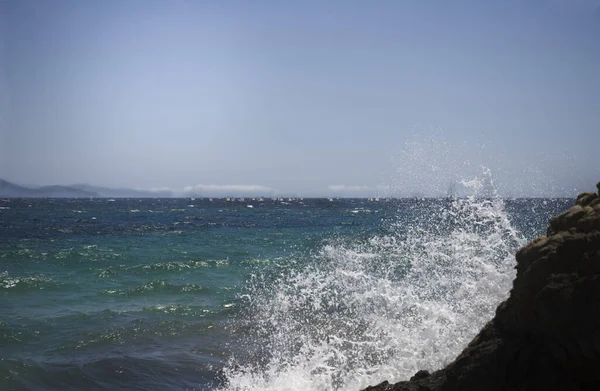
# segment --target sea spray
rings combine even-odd
[[[344,390],[359,389],[386,379],[392,381],[406,379],[420,369],[435,370],[451,360],[492,316],[496,305],[506,297],[513,277],[514,252],[525,241],[512,226],[504,209],[504,201],[498,197],[481,198],[481,192],[489,178],[488,172],[482,180],[465,181],[462,185],[473,190],[471,196],[459,199],[415,200],[399,202],[396,219],[386,223],[386,233],[351,242],[339,237],[329,240],[306,262],[296,262],[294,267],[283,267],[267,272],[256,272],[242,297],[247,307],[241,314],[240,327],[236,334],[243,352],[233,357],[224,371],[226,390]]]

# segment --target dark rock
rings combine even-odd
[[[516,255],[517,273],[509,298],[498,306],[495,316],[479,333],[455,360],[443,369],[433,372],[419,371],[410,380],[392,384],[385,382],[366,389],[373,391],[409,390],[413,391],[478,390],[600,390],[600,197],[594,193],[582,193],[577,198],[576,205],[551,219],[546,236],[541,236],[519,250]]]
[[[426,370],[420,370],[410,379],[411,381],[414,380],[423,379],[429,376],[430,376],[430,372]]]
[[[578,205],[585,206],[589,204],[594,200],[598,198],[598,194],[591,192],[586,192],[579,194],[577,197],[576,202]]]

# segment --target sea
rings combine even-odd
[[[496,306],[508,296],[515,273],[515,250],[544,232],[550,217],[574,203],[573,199],[511,199],[469,196],[461,198],[354,199],[334,198],[11,199],[0,200],[0,390],[357,390],[380,382],[405,380],[421,369],[435,370],[452,360],[493,316]]]

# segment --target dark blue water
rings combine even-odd
[[[460,324],[466,316],[489,317],[489,308],[467,314],[456,310],[443,321],[438,317],[427,324],[403,315],[404,329],[391,329],[400,315],[392,310],[410,286],[422,302],[454,308],[453,299],[479,288],[499,301],[511,277],[511,252],[524,242],[544,232],[549,217],[574,201],[542,199],[500,201],[492,205],[473,201],[457,206],[456,201],[436,200],[296,199],[292,200],[152,199],[15,199],[0,201],[0,390],[135,389],[145,390],[212,389],[280,389],[280,384],[297,384],[289,389],[344,389],[392,376],[403,376],[404,372],[390,373],[389,366],[400,359],[401,349],[383,350],[368,337],[368,330],[381,326],[390,340],[408,342],[413,336],[401,334],[411,330],[434,333],[438,344],[453,327],[442,322]],[[484,266],[465,266],[459,279],[454,269],[434,270],[438,274],[447,273],[448,289],[434,293],[417,271],[442,265],[451,258],[478,260],[480,256],[494,259]],[[489,285],[471,286],[470,273],[489,276]],[[335,357],[323,357],[326,351],[337,352]],[[428,267],[414,260],[429,259]],[[428,365],[419,361],[406,359],[414,365]],[[419,347],[425,357],[430,347]],[[356,380],[349,373],[362,373]],[[367,367],[366,357],[375,357]],[[369,328],[355,330],[360,323]],[[448,243],[437,248],[434,243]]]

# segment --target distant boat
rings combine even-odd
[[[192,201],[196,200],[194,199],[196,198],[192,195],[190,199]]]

